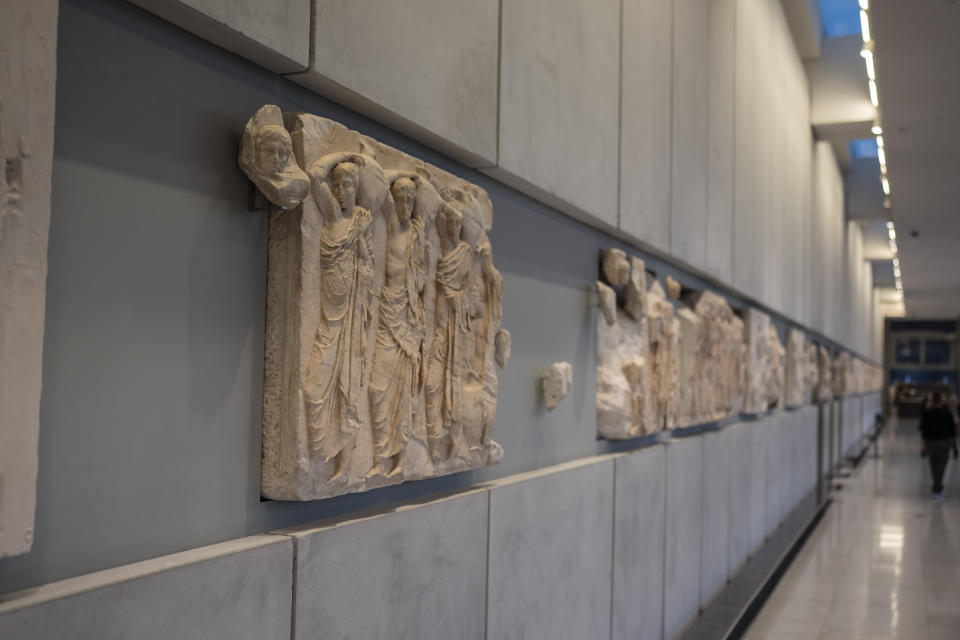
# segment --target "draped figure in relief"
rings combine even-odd
[[[309,359],[304,389],[307,418],[309,455],[327,462],[336,460],[336,468],[329,480],[348,479],[352,455],[361,423],[358,403],[361,395],[367,346],[367,329],[371,316],[371,303],[374,275],[371,222],[371,212],[356,203],[361,166],[368,160],[357,154],[333,154],[318,159],[309,171],[312,193],[322,217],[320,236],[319,261],[321,266],[320,317]]]
[[[425,332],[423,299],[426,282],[429,245],[423,219],[415,215],[416,185],[410,177],[400,177],[392,183],[391,190],[394,211],[387,215],[387,243],[384,285],[380,294],[380,313],[374,352],[369,393],[374,443],[374,465],[368,476],[382,473],[390,477],[402,472],[402,459],[404,448],[411,435],[419,395],[422,363],[421,353]]]
[[[431,455],[435,460],[466,458],[469,449],[464,436],[462,415],[464,376],[464,366],[469,355],[464,348],[471,330],[473,314],[469,300],[471,274],[473,265],[473,249],[462,237],[463,215],[450,205],[445,205],[438,219],[442,228],[443,253],[437,261],[437,276],[436,319],[425,388],[426,402],[426,419]]]

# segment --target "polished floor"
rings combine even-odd
[[[945,475],[946,499],[942,502],[932,501],[929,463],[919,455],[920,443],[915,421],[892,421],[879,439],[879,457],[873,458],[873,451],[849,477],[838,481],[842,488],[834,494],[834,501],[743,637],[749,640],[869,640],[898,639],[921,640],[960,640],[960,473],[956,459],[951,459]]]

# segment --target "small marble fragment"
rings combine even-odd
[[[624,310],[635,320],[639,320],[646,314],[646,274],[644,262],[640,259],[634,256],[630,256],[629,261],[630,266],[628,279],[624,288],[625,300]]]
[[[613,289],[602,282],[598,281],[596,282],[599,301],[599,306],[607,325],[611,326],[615,324],[617,311],[616,304],[616,293]]]
[[[666,291],[667,297],[673,300],[679,300],[681,294],[682,288],[679,282],[670,276],[667,276],[666,281]]]
[[[504,369],[509,362],[511,354],[511,335],[509,331],[505,329],[500,329],[495,336],[495,361],[500,369]]]
[[[624,251],[619,249],[610,249],[603,252],[603,273],[608,283],[613,286],[618,287],[626,284],[630,274],[630,264]]]
[[[552,411],[569,393],[572,383],[572,368],[570,364],[566,362],[559,362],[552,365],[543,380],[543,392],[545,405],[548,411]]]

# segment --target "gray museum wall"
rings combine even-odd
[[[815,489],[817,477],[818,408],[808,407],[722,427],[629,452],[599,455],[506,477],[470,488],[356,516],[348,516],[239,539],[71,579],[0,598],[0,637],[30,640],[66,636],[80,639],[201,637],[208,640],[273,639],[335,637],[378,638],[627,638],[657,640],[674,638],[719,591],[758,548]],[[799,536],[803,527],[785,533]]]
[[[120,0],[63,0],[60,8],[57,105],[35,543],[30,554],[0,560],[0,594],[104,569],[314,521],[511,478],[556,464],[633,449],[642,442],[612,443],[595,439],[596,311],[590,300],[600,248],[629,246],[491,178]],[[495,438],[505,447],[505,461],[496,467],[311,503],[262,502],[259,498],[263,324],[265,305],[266,214],[248,211],[247,181],[235,164],[239,134],[249,115],[266,102],[331,118],[479,184],[489,192],[496,212],[492,238],[496,263],[504,275],[503,324],[513,333],[513,357],[501,378]],[[736,568],[767,532],[770,522],[754,518],[756,525],[724,566],[711,547],[708,577],[701,586],[699,570],[677,573],[697,582],[695,593],[713,593],[723,574]],[[574,391],[549,415],[538,398],[537,377],[553,362],[565,360],[574,366]],[[705,288],[707,282],[659,258],[635,250],[660,279],[671,275],[690,288]],[[665,619],[672,629],[699,606],[671,601]],[[699,530],[676,542],[700,547]],[[667,510],[668,525],[692,515]],[[745,300],[725,291],[732,306],[742,309]],[[755,456],[763,457],[763,436],[756,436]],[[704,477],[720,472],[711,463],[702,465]],[[782,316],[774,320],[782,335],[788,324]],[[744,533],[730,530],[731,548]]]

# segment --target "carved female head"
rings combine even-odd
[[[449,247],[453,248],[459,243],[461,235],[463,222],[463,214],[452,206],[448,205],[444,207],[443,214],[445,231],[446,231],[445,237]]]
[[[278,108],[272,105],[266,105],[259,110],[246,125],[241,144],[239,163],[241,168],[251,180],[272,203],[285,208],[296,207],[310,191],[308,178],[295,161],[291,136],[282,125],[282,117]]]
[[[354,162],[342,162],[335,167],[332,172],[332,191],[342,210],[346,214],[352,213],[354,207],[356,203],[356,196],[359,183],[359,167]]]
[[[258,131],[255,140],[256,166],[263,174],[280,176],[288,169],[293,152],[291,139],[288,133],[284,128],[277,125],[265,125]]]

